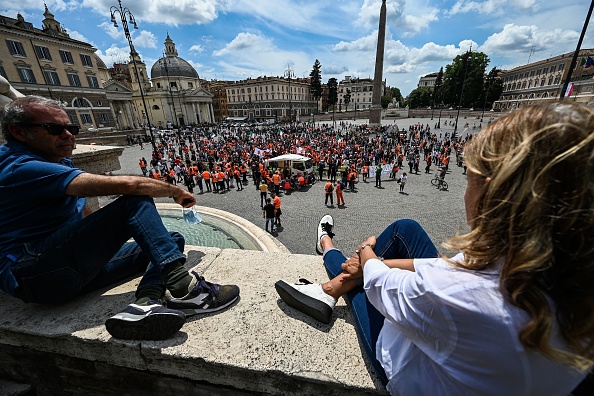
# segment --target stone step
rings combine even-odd
[[[219,313],[191,317],[174,338],[164,341],[124,341],[111,338],[104,326],[105,319],[116,313],[133,300],[139,277],[114,287],[85,295],[65,305],[53,306],[26,304],[5,294],[0,301],[0,377],[13,381],[35,384],[37,394],[75,394],[102,395],[155,394],[172,390],[201,395],[337,395],[351,394],[369,395],[386,394],[365,357],[358,341],[351,312],[342,299],[338,302],[330,325],[324,325],[287,306],[276,294],[274,283],[280,279],[294,281],[303,277],[317,283],[327,279],[321,258],[317,256],[187,246],[188,268],[193,267],[210,281],[237,283],[241,289],[240,301],[229,309]]]

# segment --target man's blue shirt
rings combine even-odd
[[[65,195],[65,189],[70,182],[83,171],[74,167],[71,159],[64,159],[58,163],[51,162],[31,152],[27,147],[16,141],[11,140],[0,147],[0,288],[13,295],[17,284],[10,267],[20,255],[24,244],[44,237],[54,232],[66,223],[81,219],[85,198]]]

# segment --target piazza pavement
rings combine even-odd
[[[431,168],[431,174],[425,174],[423,160],[420,165],[419,174],[409,174],[407,165],[398,173],[407,172],[409,177],[403,193],[399,193],[399,183],[389,178],[382,178],[382,188],[375,188],[375,177],[371,177],[364,184],[360,174],[355,192],[344,191],[345,205],[340,207],[336,206],[325,207],[324,182],[317,182],[308,188],[288,194],[281,193],[282,225],[273,235],[294,254],[315,254],[316,229],[320,218],[327,213],[334,217],[335,245],[349,257],[359,243],[371,235],[379,235],[383,229],[397,219],[407,218],[414,219],[422,225],[442,254],[450,254],[440,244],[458,232],[467,231],[463,198],[466,185],[466,177],[463,173],[463,168],[457,166],[453,154],[448,173],[445,179],[450,187],[446,191],[438,190],[430,183],[436,172],[435,164]],[[226,211],[242,217],[262,228],[264,223],[260,206],[260,193],[254,185],[249,175],[250,184],[240,191],[233,188],[224,194],[202,193],[195,187],[196,204]],[[112,174],[123,174],[142,175],[137,161],[143,156],[148,159],[151,153],[150,144],[146,144],[143,151],[138,145],[126,147],[120,159],[121,169]],[[427,118],[383,119],[383,125],[396,124],[400,130],[419,123],[430,125],[432,132],[437,121]],[[478,132],[478,128],[473,131],[472,126],[477,120],[467,120],[460,119],[458,133],[464,136],[467,132],[473,134]],[[454,126],[444,125],[451,120],[441,118],[442,128],[434,131],[438,133],[453,132]],[[156,198],[155,202],[172,203],[170,198]],[[101,205],[105,205],[111,198],[99,200]],[[351,122],[361,124],[368,120],[357,120]],[[463,128],[466,121],[472,128]]]

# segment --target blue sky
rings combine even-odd
[[[203,79],[236,80],[261,76],[281,76],[289,65],[298,77],[308,76],[316,59],[321,62],[323,83],[332,76],[340,80],[347,75],[364,78],[373,76],[378,25],[381,0],[123,0],[123,5],[131,10],[139,26],[132,34],[135,47],[149,68],[162,55],[167,31],[176,44],[180,56],[192,64]],[[387,0],[387,25],[384,76],[389,86],[398,87],[405,96],[416,87],[420,76],[438,70],[451,62],[454,57],[470,48],[485,52],[491,60],[489,67],[507,69],[575,50],[589,5],[587,0],[542,1],[530,0]],[[110,7],[118,4],[117,0],[45,0],[49,9],[68,31],[71,37],[89,42],[97,48],[97,53],[109,66],[114,62],[129,60],[129,50],[121,25],[116,30],[110,22]],[[0,14],[14,18],[18,12],[40,29],[44,11],[43,0],[0,0]],[[590,29],[581,48],[594,48],[594,32]]]

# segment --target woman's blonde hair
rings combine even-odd
[[[525,347],[538,351],[549,357],[583,370],[588,369],[594,362],[594,112],[577,104],[559,102],[522,108],[502,117],[475,136],[465,147],[465,160],[469,171],[491,180],[484,184],[476,199],[473,228],[469,233],[452,238],[445,246],[464,252],[464,262],[455,264],[468,269],[479,270],[494,265],[498,259],[503,259],[500,283],[502,293],[510,302],[528,313],[529,320],[519,333],[519,338]],[[573,354],[552,347],[549,340],[557,327]]]

